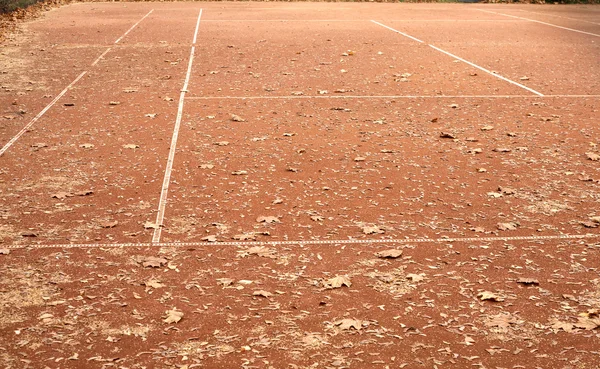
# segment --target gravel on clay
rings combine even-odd
[[[85,73],[0,156],[0,361],[4,368],[273,368],[595,369],[600,359],[600,189],[599,66],[600,7],[592,6],[552,6],[473,4],[268,3],[142,3],[76,3],[48,11],[36,20],[23,23],[3,41],[0,56],[0,143],[3,147],[78,76]],[[167,196],[160,241],[152,245],[161,193]],[[176,148],[171,141],[179,110],[182,116]],[[170,152],[174,157],[167,190],[163,182]],[[437,50],[431,44],[475,64],[469,64]],[[202,12],[196,43],[192,44],[200,8]],[[189,66],[189,84],[182,92]]]

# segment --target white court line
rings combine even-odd
[[[334,240],[305,240],[283,241],[246,241],[224,242],[172,242],[132,243],[107,243],[77,244],[41,244],[19,245],[6,245],[2,247],[12,249],[41,248],[99,248],[118,247],[122,248],[167,247],[180,247],[203,246],[215,247],[224,246],[290,246],[297,245],[301,246],[308,245],[333,245],[380,244],[403,244],[426,243],[449,243],[472,242],[498,242],[560,240],[579,240],[600,238],[600,234],[580,234],[576,235],[522,236],[498,237],[473,237],[451,238],[416,238],[394,239],[356,239]]]
[[[254,100],[263,99],[267,100],[304,99],[463,99],[474,99],[478,98],[487,99],[505,99],[518,98],[518,99],[529,98],[600,98],[600,95],[420,95],[332,95],[315,95],[297,96],[292,96],[194,96],[186,97],[186,100],[223,100],[227,99],[232,100],[236,99],[243,100]]]
[[[183,113],[184,102],[191,74],[198,31],[202,14],[202,9],[200,9],[194,34],[187,71],[183,87],[180,94],[177,116],[170,146],[168,158],[163,181],[159,203],[156,221],[157,228],[154,231],[152,241],[154,243],[160,242],[160,240],[164,218],[173,164],[176,151],[178,136]]]
[[[600,23],[594,22],[589,21],[581,19],[569,17],[558,15],[546,13],[531,11],[527,10],[519,9],[519,11],[529,13],[542,15],[547,16],[555,17],[572,20],[596,25],[600,25]]]
[[[402,32],[383,24],[378,22],[374,20],[372,20],[372,22],[379,25],[392,31],[400,34],[406,37],[416,41],[420,43],[424,43],[425,42],[421,40]]]
[[[24,134],[28,131],[30,127],[42,117],[62,96],[76,83],[88,72],[85,71],[80,74],[66,87],[41,111],[26,125],[13,137],[0,149],[0,157]]]
[[[500,15],[517,19],[526,20],[528,21],[546,25],[557,28],[571,31],[597,37],[600,37],[600,34],[593,33],[579,30],[571,28],[560,26],[550,23],[540,21],[528,18],[511,15],[506,14],[497,12],[480,9],[475,9],[482,12],[483,12]]]
[[[365,19],[250,19],[214,19],[208,20],[206,19],[202,22],[276,22],[368,22],[371,20]],[[463,22],[525,22],[525,20],[493,19],[386,19],[385,22]]]
[[[95,66],[112,48],[110,47],[109,47],[91,64],[91,66]]]
[[[433,45],[427,44],[430,47],[438,51],[450,56],[454,58],[470,65],[495,77],[505,81],[522,88],[535,94],[539,96],[544,96],[543,94],[530,88],[509,79],[480,66],[466,60],[448,52]],[[373,20],[372,22],[400,34],[404,36],[412,39],[421,43],[425,43],[425,42],[383,24]]]
[[[136,23],[129,29],[120,37],[113,43],[116,44],[117,44],[125,37],[140,23],[153,12],[154,9],[152,9]]]
[[[30,127],[42,117],[53,105],[87,73],[87,71],[84,71],[78,76],[66,87],[41,111],[26,125],[13,137],[0,149],[0,157],[22,136],[28,131]],[[115,41],[115,44],[119,42],[127,34],[153,11],[153,9],[141,19],[128,30],[120,37]],[[110,47],[102,53],[90,66],[95,66],[111,49]]]
[[[495,77],[517,86],[522,88],[535,94],[539,96],[544,96],[543,94],[535,90],[516,82],[509,79],[480,66],[468,61],[453,54],[430,44],[429,46],[434,49],[438,51],[448,55],[454,58],[470,65],[491,75]]]

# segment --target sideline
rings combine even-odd
[[[0,149],[0,157],[21,137],[53,106],[54,106],[56,102],[80,80],[88,71],[86,70],[78,76],[66,87],[40,112],[26,125],[14,136]],[[118,43],[142,21],[152,13],[155,9],[152,9],[137,22],[120,37],[114,42],[114,45]],[[96,65],[112,48],[110,47],[102,53],[91,65],[92,67]]]

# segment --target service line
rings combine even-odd
[[[580,33],[597,37],[600,37],[600,34],[593,33],[579,30],[571,28],[561,26],[550,23],[544,22],[538,20],[522,17],[507,14],[486,10],[480,9],[476,9],[476,10],[487,13],[500,15],[517,19],[524,20],[541,24],[561,29],[568,30],[574,32]]]
[[[188,100],[222,100],[226,99],[231,100],[255,100],[262,99],[267,100],[322,99],[411,99],[496,99],[500,99],[549,98],[600,98],[600,95],[304,95],[298,96],[294,95],[288,96],[268,96],[265,95],[261,96],[190,96],[185,98]]]
[[[493,76],[507,82],[533,93],[534,94],[540,96],[544,96],[543,94],[519,83],[502,76],[476,64],[459,57],[446,51],[428,43],[427,45],[435,50],[445,54],[463,62],[469,65]],[[383,24],[376,21],[372,20],[372,22],[388,29],[392,31],[400,34],[406,37],[414,40],[420,43],[427,44],[425,43],[425,42],[407,34],[402,32]]]
[[[66,87],[44,108],[27,124],[14,136],[0,149],[0,157],[21,137],[53,106],[55,105],[57,101],[79,81],[89,71],[83,71]],[[153,8],[113,43],[117,44],[120,41],[143,20],[153,12]],[[93,67],[112,49],[109,46],[91,65]]]
[[[159,243],[160,241],[162,230],[170,181],[174,159],[176,151],[178,136],[182,118],[185,98],[191,74],[194,57],[198,31],[202,14],[202,9],[200,9],[193,38],[193,39],[187,71],[183,86],[180,93],[177,116],[176,119],[168,156],[161,192],[158,208],[157,217],[155,223],[156,227],[153,234],[152,243]]]
[[[577,18],[568,17],[554,14],[539,12],[531,11],[529,10],[519,9],[519,11],[528,13],[537,14],[541,15],[546,16],[556,17],[571,20],[575,20],[575,21],[587,23],[596,25],[600,25],[600,23],[585,20]]]
[[[274,247],[281,246],[330,245],[334,246],[340,245],[379,244],[395,244],[402,245],[406,244],[435,243],[439,244],[448,243],[483,242],[507,242],[522,241],[531,242],[540,241],[575,240],[596,239],[600,238],[600,234],[589,234],[576,234],[525,236],[491,237],[425,238],[381,239],[355,239],[333,240],[299,240],[277,241],[243,241],[221,242],[209,242],[205,241],[197,242],[167,242],[163,243],[159,242],[145,243],[102,243],[80,244],[40,244],[18,245],[8,245],[2,246],[9,249],[44,248],[108,248],[112,247],[127,248],[166,247],[190,247],[197,246],[218,247],[222,246],[235,247],[270,246]]]

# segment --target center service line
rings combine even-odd
[[[171,175],[176,150],[179,131],[183,113],[183,108],[191,73],[195,51],[195,46],[197,39],[197,35],[202,14],[202,9],[200,9],[194,34],[186,76],[180,95],[177,116],[170,146],[161,193],[155,225],[156,227],[153,234],[152,243],[159,243],[160,241],[162,230]]]

